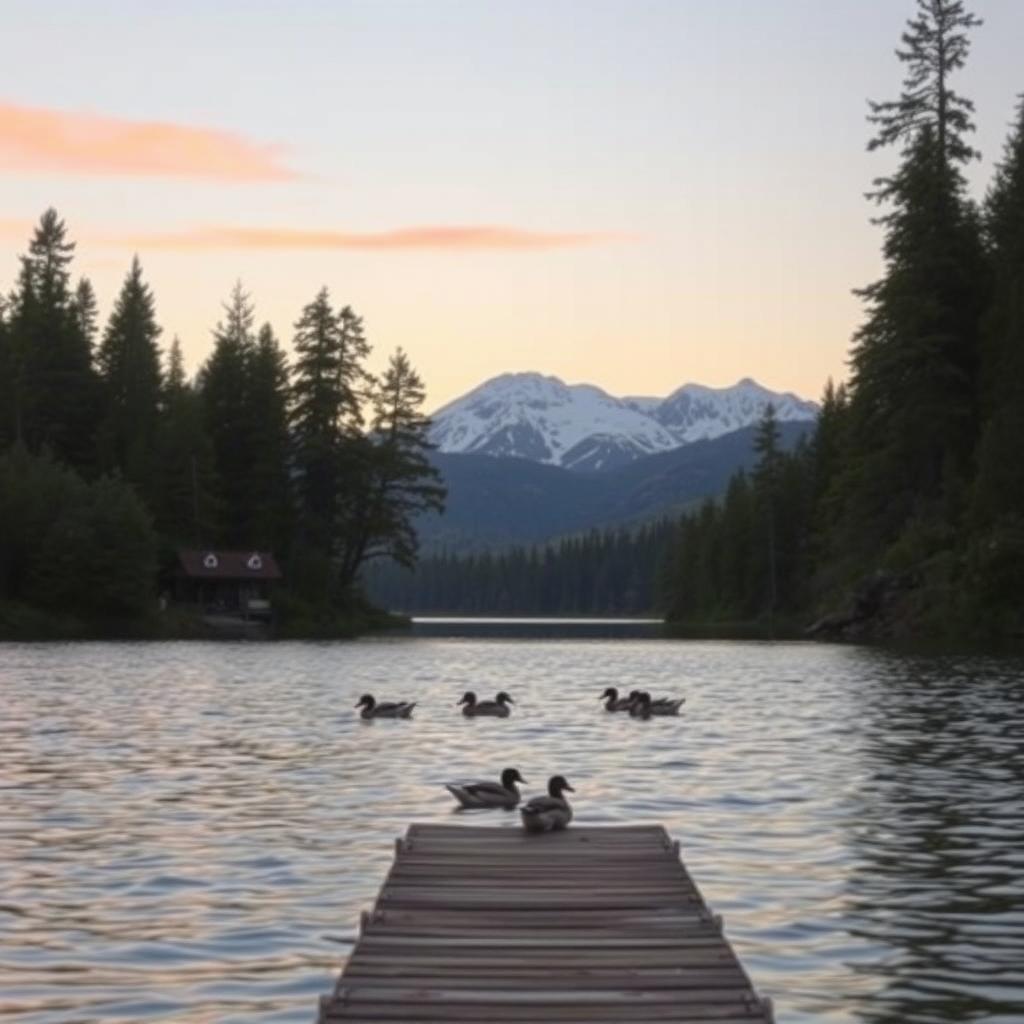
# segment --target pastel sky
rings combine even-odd
[[[623,394],[663,395],[689,380],[721,387],[749,375],[769,386],[818,398],[827,377],[845,378],[847,350],[862,309],[850,290],[878,276],[880,235],[863,192],[893,165],[893,153],[867,153],[866,100],[896,97],[903,72],[893,54],[914,0],[521,0],[514,4],[477,0],[289,0],[178,0],[173,4],[0,0],[0,290],[11,286],[32,225],[47,206],[56,206],[78,244],[77,271],[93,278],[105,316],[135,251],[154,290],[165,341],[179,334],[191,370],[207,356],[223,301],[239,278],[286,344],[300,310],[323,284],[364,317],[377,369],[400,344],[424,378],[432,409],[501,371],[535,370]],[[977,103],[977,145],[985,157],[969,171],[974,194],[983,195],[1024,84],[1024,4],[1017,0],[967,0],[986,25],[974,32],[972,57],[954,85]]]

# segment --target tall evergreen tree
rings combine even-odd
[[[857,333],[852,355],[851,432],[855,470],[849,474],[845,534],[836,547],[862,555],[879,551],[896,538],[910,520],[955,519],[968,474],[977,434],[978,329],[987,286],[977,215],[967,199],[960,165],[975,154],[963,137],[973,129],[969,116],[972,104],[951,91],[949,78],[964,62],[969,47],[965,31],[979,22],[952,0],[919,0],[919,16],[911,22],[899,55],[909,69],[899,101],[872,105],[871,120],[879,127],[871,147],[900,143],[904,158],[895,175],[878,181],[875,199],[890,206],[880,221],[886,229],[884,277],[861,291],[868,308],[867,320]]]
[[[224,308],[224,317],[214,330],[214,349],[199,375],[199,388],[202,398],[205,430],[212,444],[215,470],[219,488],[218,500],[221,520],[221,541],[231,547],[252,547],[251,524],[257,498],[252,488],[251,468],[255,454],[250,399],[250,366],[255,347],[253,330],[254,312],[249,296],[238,282]]]
[[[167,353],[167,364],[163,379],[165,391],[165,398],[183,390],[188,384],[188,378],[186,372],[180,340],[175,334]]]
[[[252,545],[284,553],[287,546],[291,519],[291,507],[289,461],[289,372],[286,358],[269,324],[264,324],[260,330],[250,359],[249,376],[249,412],[252,424],[253,461],[250,470],[250,484],[255,497],[250,536]]]
[[[72,309],[74,321],[80,336],[84,338],[88,345],[91,353],[96,335],[98,314],[95,293],[90,280],[86,277],[81,277],[78,283],[72,303]]]
[[[213,545],[218,537],[217,495],[219,490],[215,472],[213,447],[205,430],[202,399],[187,379],[179,340],[175,336],[170,347],[164,383],[157,443],[159,474],[157,499],[154,504],[154,513],[159,533],[173,546],[203,547]]]
[[[972,520],[977,534],[976,559],[979,563],[978,594],[986,608],[1021,609],[1024,604],[1019,585],[1024,571],[1024,467],[1019,456],[1024,430],[1024,96],[1019,102],[1016,122],[986,201],[985,227],[994,273],[993,300],[985,322],[984,407],[985,423],[978,455],[978,471],[973,495]]]
[[[778,607],[778,554],[777,521],[781,474],[780,433],[773,403],[769,402],[765,407],[756,429],[753,445],[757,458],[754,470],[755,491],[762,519],[766,569],[767,597],[767,608],[770,615],[774,615]]]
[[[296,354],[292,369],[292,431],[301,525],[306,543],[332,557],[336,551],[342,502],[353,498],[351,482],[359,476],[361,443],[361,388],[366,376],[364,361],[370,348],[362,334],[361,323],[348,306],[337,316],[333,310],[326,287],[304,308],[295,328],[293,347]]]
[[[979,155],[965,140],[965,135],[976,130],[971,118],[974,108],[973,102],[955,93],[950,86],[950,76],[965,64],[969,51],[968,30],[984,23],[965,9],[962,0],[917,0],[918,13],[902,36],[903,49],[896,49],[897,58],[908,67],[903,89],[897,101],[871,102],[869,121],[877,126],[877,135],[869,142],[869,149],[900,143],[913,142],[925,128],[934,136],[936,145],[934,154],[937,170],[945,174],[953,164],[966,162]]]
[[[359,488],[343,530],[344,547],[340,564],[340,582],[343,587],[350,586],[366,559],[387,556],[406,567],[414,566],[418,547],[415,525],[416,517],[427,512],[443,512],[446,492],[438,472],[426,456],[431,447],[427,436],[431,421],[420,412],[426,396],[423,383],[400,347],[391,358],[387,370],[372,391],[373,418],[371,436],[363,447],[367,463],[363,486]]]
[[[28,255],[21,258],[21,270],[12,301],[10,323],[13,364],[13,394],[15,434],[34,450],[44,447],[79,470],[89,470],[93,466],[98,404],[97,382],[92,367],[89,341],[76,319],[74,302],[69,285],[69,267],[76,246],[67,239],[66,225],[51,208],[44,213],[30,243]]]
[[[156,441],[161,399],[160,352],[156,341],[162,329],[156,323],[154,300],[149,286],[143,281],[141,264],[135,256],[113,309],[96,358],[103,389],[103,416],[99,431],[100,464],[107,470],[117,469],[152,507],[156,490],[156,473],[159,469],[152,457]],[[84,324],[88,322],[88,302],[77,307]]]

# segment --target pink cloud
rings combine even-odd
[[[49,172],[78,175],[160,176],[215,179],[231,181],[284,181],[298,176],[281,162],[280,148],[253,142],[232,133],[188,125],[151,121],[136,121],[94,114],[26,107],[0,102],[0,170],[19,172]]]
[[[141,249],[217,249],[222,248],[255,249],[408,250],[424,249],[443,250],[534,250],[583,246],[621,239],[625,236],[608,233],[534,231],[512,227],[483,225],[479,226],[433,226],[409,227],[376,232],[350,232],[281,228],[233,227],[203,227],[169,234],[145,234],[109,240]]]

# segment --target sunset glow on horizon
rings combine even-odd
[[[46,207],[56,207],[77,246],[73,272],[91,277],[105,318],[135,252],[155,294],[163,344],[179,336],[191,371],[207,357],[222,302],[239,279],[287,347],[299,312],[323,284],[364,318],[376,369],[401,345],[426,383],[431,410],[501,372],[532,370],[624,395],[663,395],[690,381],[721,387],[750,376],[775,389],[818,399],[827,378],[844,379],[850,339],[863,314],[854,290],[879,275],[881,237],[863,193],[893,166],[894,153],[867,153],[866,100],[895,98],[903,72],[892,52],[914,7],[912,0],[846,0],[826,5],[790,0],[777,4],[598,1],[584,5],[373,2],[205,5],[189,0],[156,15],[115,0],[87,9],[59,0],[9,17],[0,44],[6,74],[0,104],[0,293],[11,289],[34,223]],[[1024,78],[1018,70],[1024,7],[1013,0],[978,0],[967,5],[985,20],[955,88],[976,102],[977,146],[985,157],[968,170],[972,193],[980,199],[991,179]]]

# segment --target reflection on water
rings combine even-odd
[[[863,708],[861,750],[866,773],[849,830],[857,865],[847,879],[850,932],[881,946],[885,954],[871,972],[878,982],[876,998],[862,1017],[887,1024],[910,1020],[996,1020],[1001,1006],[1006,1020],[1024,1020],[1024,730],[1020,689],[996,672],[979,672],[977,663],[946,659],[890,659],[882,659],[884,686],[876,686]]]
[[[392,840],[413,820],[468,821],[515,828],[515,816],[498,812],[455,815],[440,782],[517,765],[537,792],[550,772],[563,771],[576,788],[578,821],[661,821],[682,841],[685,858],[759,987],[774,997],[780,1023],[1024,1021],[1024,662],[1011,660],[904,657],[877,651],[790,644],[416,638],[343,644],[26,645],[0,647],[0,1015],[19,1024],[92,1021],[308,1022],[351,945],[359,911],[372,900],[392,856]],[[597,697],[607,684],[689,696],[681,719],[636,721],[602,712]],[[363,691],[420,701],[413,721],[360,722],[351,706]],[[487,695],[503,687],[518,701],[510,720],[463,719],[454,703],[466,688]]]

